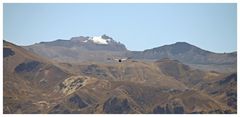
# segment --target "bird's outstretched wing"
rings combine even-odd
[[[127,58],[122,58],[124,59],[120,59],[123,61],[127,60]]]
[[[119,61],[119,59],[115,59],[115,57],[113,60]]]
[[[120,59],[114,58],[107,58],[107,60],[114,60],[118,61]]]

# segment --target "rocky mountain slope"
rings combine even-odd
[[[125,46],[119,42],[114,41],[112,38],[105,35],[101,35],[103,36],[95,37],[84,37],[82,36],[78,37],[74,37],[69,40],[62,40],[60,39],[55,41],[49,42],[42,42],[32,45],[23,47],[26,49],[37,54],[42,56],[56,61],[69,62],[74,62],[95,61],[101,61],[105,62],[106,61],[108,57],[117,56],[124,56],[124,55],[127,50]]]
[[[201,70],[193,68],[177,60],[167,59],[162,59],[155,61],[130,60],[123,62],[107,61],[107,63],[103,62],[74,62],[76,63],[52,61],[54,59],[43,58],[41,54],[37,55],[14,44],[4,41],[3,46],[3,65],[4,69],[3,74],[3,112],[6,113],[82,113],[141,113],[170,114],[174,113],[178,114],[185,113],[237,113],[236,105],[237,99],[237,73],[224,73],[213,71]],[[94,40],[104,45],[111,42],[91,38],[86,40],[90,41]]]

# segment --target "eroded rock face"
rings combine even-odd
[[[184,113],[184,109],[183,106],[177,106],[173,108],[175,114],[183,114]]]
[[[156,114],[183,114],[184,112],[184,107],[182,106],[175,106],[171,108],[168,104],[164,106],[158,106],[153,109],[153,113]]]
[[[74,95],[73,96],[69,98],[69,102],[73,105],[74,105],[81,109],[82,108],[89,106],[81,99],[79,95],[76,94]]]
[[[120,114],[129,113],[131,108],[130,107],[129,103],[127,99],[120,99],[116,97],[112,97],[108,99],[104,104],[103,109],[105,113],[118,114]]]
[[[4,58],[7,57],[12,56],[16,53],[15,52],[11,50],[13,49],[8,48],[5,48],[4,46],[3,51],[3,56]]]
[[[184,108],[184,103],[183,105],[182,100],[176,98],[176,99],[171,100],[169,103],[163,105],[159,105],[154,108],[153,111],[154,114],[181,114],[185,113]]]
[[[15,70],[17,73],[24,72],[30,72],[38,69],[38,68],[41,63],[37,61],[27,61],[29,62],[25,62],[18,65],[15,69]]]
[[[237,93],[233,91],[229,91],[231,92],[226,92],[226,94],[225,94],[227,97],[227,105],[234,108],[235,109],[237,109]]]
[[[236,83],[237,79],[237,74],[235,73],[233,74],[232,74],[228,76],[223,80],[220,80],[219,83],[221,85],[228,83],[232,81],[235,81]]]
[[[55,106],[50,110],[49,114],[70,114],[71,113],[70,110],[69,110],[60,104],[59,104]]]
[[[237,109],[237,90],[236,92],[237,86],[236,88],[237,80],[237,73],[234,73],[228,76],[222,80],[218,81],[218,84],[221,86],[229,87],[230,84],[231,86],[231,90],[230,90],[224,93],[226,94],[224,94],[226,97],[228,107],[229,106],[235,109]]]
[[[61,83],[59,85],[60,92],[64,93],[64,94],[68,95],[74,92],[83,86],[84,86],[87,79],[86,77],[80,76],[72,76],[66,79]]]
[[[164,107],[158,106],[154,108],[153,113],[156,114],[165,114],[166,113],[166,109]]]

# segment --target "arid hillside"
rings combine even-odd
[[[105,113],[120,114],[124,113],[131,114],[141,113],[146,114],[172,114],[195,113],[237,113],[237,72],[222,72],[210,70],[204,70],[193,67],[186,64],[180,60],[169,58],[161,58],[157,60],[146,61],[146,60],[132,58],[121,62],[110,60],[103,62],[96,61],[74,62],[59,61],[37,54],[4,40],[3,47],[3,111],[6,114],[21,113],[65,113],[63,114],[72,113],[80,114],[83,113]],[[123,50],[128,51],[120,46],[115,51]],[[75,41],[81,41],[78,39],[71,39]],[[116,44],[112,39],[112,44]],[[62,44],[60,41],[57,45]],[[110,37],[103,37],[108,39]]]

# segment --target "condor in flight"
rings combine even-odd
[[[108,58],[108,60],[114,60],[118,62],[122,62],[127,60],[131,58]]]

